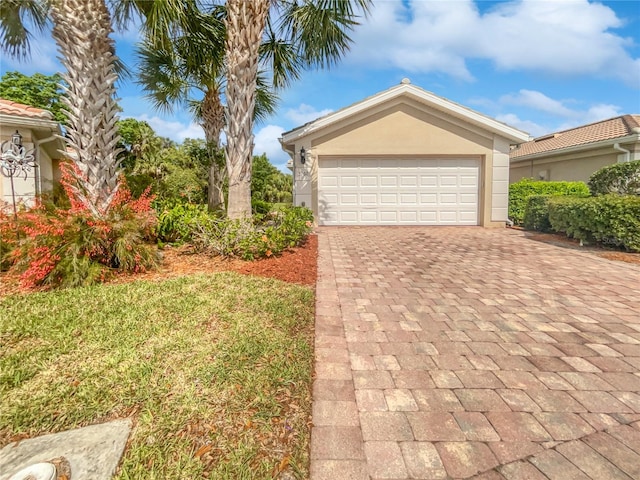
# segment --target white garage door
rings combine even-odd
[[[319,166],[318,191],[320,225],[478,225],[479,159],[475,158],[418,159],[388,158],[343,158],[339,159],[320,159]]]

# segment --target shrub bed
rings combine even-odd
[[[640,252],[640,197],[628,195],[624,196],[610,194],[595,197],[583,198],[557,197],[548,200],[549,220],[553,230],[565,233],[569,236],[585,242],[597,241],[605,244],[624,248],[630,251]]]
[[[156,217],[151,205],[153,199],[148,190],[137,199],[133,199],[124,179],[108,212],[98,219],[76,200],[68,182],[72,181],[69,172],[66,168],[63,172],[63,184],[70,202],[70,207],[60,207],[52,204],[42,203],[31,209],[19,212],[16,220],[12,215],[0,214],[0,234],[2,245],[0,264],[11,273],[18,275],[22,286],[28,288],[41,286],[68,287],[87,285],[103,281],[114,271],[140,272],[157,266],[159,262],[155,241],[155,231]]]
[[[590,192],[586,184],[582,182],[559,182],[537,181],[530,179],[523,179],[510,185],[509,190],[509,209],[508,216],[516,225],[522,225],[524,220],[527,202],[528,198],[533,195],[588,196]]]
[[[192,241],[196,249],[207,253],[229,257],[238,257],[248,260],[276,255],[303,242],[312,229],[313,214],[308,208],[300,207],[289,207],[264,216],[256,215],[251,219],[239,220],[232,220],[225,218],[209,217],[206,221],[196,224],[192,237]]]

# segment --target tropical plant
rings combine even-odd
[[[223,184],[226,174],[226,165],[220,147],[220,137],[225,121],[225,113],[221,97],[224,93],[224,47],[225,27],[224,23],[225,9],[222,5],[216,5],[208,12],[203,11],[195,2],[189,1],[182,4],[180,11],[170,15],[172,22],[167,24],[167,30],[161,32],[156,29],[148,34],[138,48],[140,67],[139,82],[157,109],[170,110],[177,105],[187,105],[204,130],[209,159],[209,174],[208,205],[211,210],[224,208]],[[254,115],[259,118],[274,112],[276,99],[264,78],[259,78],[257,102]],[[194,90],[200,90],[202,98],[197,100],[193,95]]]
[[[253,156],[251,187],[252,197],[252,203],[255,205],[256,200],[272,203],[285,202],[290,201],[292,189],[292,176],[282,172],[269,162],[266,153],[258,156]]]
[[[227,121],[225,128],[227,141],[226,148],[226,159],[229,181],[228,216],[235,219],[251,216],[251,182],[253,147],[253,113],[256,102],[256,90],[260,60],[266,61],[274,75],[273,84],[279,88],[298,78],[303,69],[313,67],[323,68],[332,65],[348,50],[351,40],[348,34],[358,23],[359,11],[366,15],[372,0],[310,0],[302,2],[291,0],[227,0],[227,14],[224,20],[226,27],[225,58],[227,67],[226,76]],[[291,46],[292,48],[271,49],[271,54],[263,52],[267,46]]]
[[[55,120],[61,123],[66,123],[66,117],[62,110],[61,96],[63,92],[61,87],[62,81],[60,74],[46,75],[39,73],[28,76],[16,71],[5,73],[0,80],[0,98],[9,100],[47,110],[51,112]]]
[[[11,55],[22,58],[28,56],[30,34],[22,20],[27,16],[38,30],[43,30],[50,18],[53,24],[52,34],[60,53],[60,60],[66,70],[61,76],[65,83],[62,101],[67,117],[66,141],[71,152],[68,156],[77,164],[77,181],[74,186],[76,196],[95,217],[103,217],[108,211],[119,188],[118,158],[116,146],[119,140],[116,124],[118,109],[115,99],[115,89],[117,61],[113,41],[109,36],[112,30],[110,14],[103,0],[32,0],[28,1],[10,0],[3,5],[0,19],[3,49]]]
[[[151,204],[153,198],[147,190],[137,199],[132,198],[125,181],[120,181],[120,187],[108,212],[102,218],[96,218],[76,195],[77,188],[72,188],[79,175],[72,171],[78,167],[63,163],[62,168],[63,174],[61,182],[69,199],[69,206],[63,208],[43,203],[14,217],[0,216],[0,231],[5,245],[2,260],[5,268],[19,276],[23,286],[29,288],[40,286],[71,287],[96,283],[105,280],[113,271],[130,272],[140,272],[157,266],[159,259],[154,245],[156,216]]]

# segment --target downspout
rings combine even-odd
[[[630,159],[631,151],[626,149],[622,148],[619,143],[615,143],[613,146],[614,150],[619,151],[625,153],[625,159],[621,162],[617,162],[620,163],[625,163],[630,161]]]

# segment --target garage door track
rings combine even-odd
[[[362,479],[626,479],[640,479],[640,266],[607,260],[590,253],[534,242],[516,230],[491,230],[474,227],[326,227],[319,229],[319,276],[317,286],[316,335],[316,375],[314,386],[311,468],[311,480]]]

